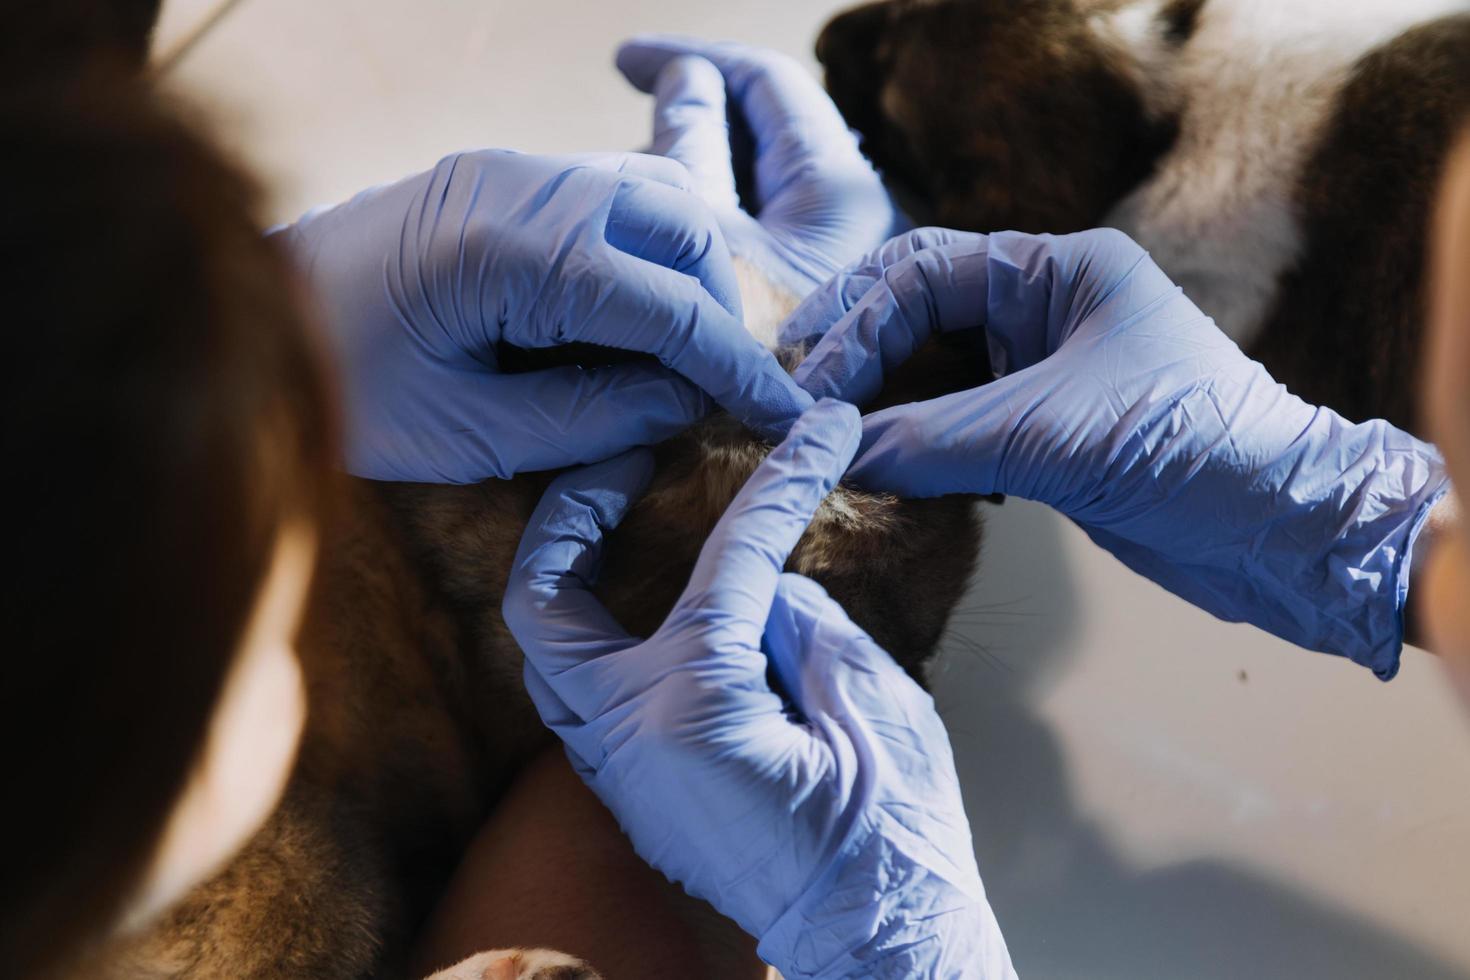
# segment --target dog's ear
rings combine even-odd
[[[931,180],[935,224],[976,231],[1016,230],[1034,233],[1067,233],[1101,225],[1112,207],[1152,171],[1155,162],[1177,136],[1177,119],[1149,117],[1137,92],[1101,65],[1057,81],[1051,92],[1018,94],[1014,100],[995,99],[986,115],[994,122],[994,130],[971,129],[965,137],[956,132],[956,152],[932,165]]]
[[[824,65],[828,64],[829,56],[835,55],[841,57],[871,53],[889,19],[891,0],[877,0],[838,12],[822,29],[816,42],[816,56]]]
[[[815,54],[827,73],[829,86],[834,78],[844,81],[860,82],[871,79],[870,69],[877,67],[879,47],[891,23],[891,15],[895,5],[890,0],[878,0],[840,13],[830,20],[821,31],[816,41]]]
[[[1089,15],[1077,0],[931,0],[923,4],[881,3],[855,9],[829,22],[817,45],[831,93],[849,123],[863,135],[863,148],[892,184],[916,195],[926,222],[979,231],[1067,232],[1099,224],[1112,206],[1151,171],[1155,161],[1173,139],[1173,120],[1159,118],[1146,104],[1136,76],[1119,61],[1117,30],[1099,31],[1098,15]],[[1143,0],[1131,10],[1146,23],[1137,30],[1160,31],[1158,0]],[[1167,0],[1181,31],[1189,29],[1193,0]]]
[[[1181,45],[1192,37],[1196,29],[1198,20],[1206,0],[1166,0],[1159,9],[1158,16],[1162,25],[1164,40],[1173,45]]]
[[[866,138],[878,138],[886,124],[882,116],[881,95],[888,71],[885,53],[896,43],[892,35],[896,5],[890,0],[878,0],[840,13],[827,23],[818,36],[815,48],[816,57],[824,69],[826,87],[850,127]]]

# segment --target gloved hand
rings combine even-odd
[[[617,65],[633,85],[656,96],[653,152],[680,160],[691,172],[695,191],[712,206],[733,255],[751,262],[770,279],[800,298],[893,233],[898,216],[877,173],[865,159],[833,103],[810,73],[790,58],[775,52],[729,42],[709,42],[679,36],[645,35],[626,42],[617,53]],[[738,197],[727,116],[727,93],[735,112],[748,125],[754,140],[752,213],[745,212]]]
[[[626,634],[586,588],[596,575],[601,542],[651,476],[651,456],[641,451],[557,478],[536,511],[516,557],[504,604],[505,618],[526,654],[525,681],[543,719],[565,741],[572,764],[612,811],[642,857],[760,939],[759,953],[789,978],[1012,977],[1008,954],[982,889],[946,733],[929,697],[811,580],[781,571],[792,548],[852,457],[860,434],[857,410],[828,400],[804,415],[741,491],[706,542],[687,589],[662,627],[646,641]],[[773,666],[789,705],[767,685],[767,666]]]
[[[344,385],[347,467],[358,475],[381,479],[465,482],[604,459],[631,446],[662,441],[705,413],[708,404],[698,388],[760,432],[777,438],[811,401],[743,328],[732,263],[710,210],[687,190],[688,175],[678,163],[651,156],[547,157],[483,150],[447,157],[430,171],[363,192],[342,205],[309,213],[281,232],[315,297]],[[577,340],[654,354],[665,365],[631,364],[591,369],[568,367],[521,374],[501,374],[496,346],[545,347]]]
[[[1388,680],[1398,669],[1412,543],[1433,502],[1446,490],[1445,470],[1437,450],[1379,420],[1357,425],[1291,395],[1222,333],[1125,234],[1107,229],[1059,237],[1004,233],[984,236],[926,228],[887,245],[804,302],[788,326],[793,334],[823,337],[794,375],[816,397],[840,397],[860,404],[878,390],[883,376],[935,331],[983,327],[998,380],[971,390],[875,413],[865,419],[861,453],[848,478],[908,496],[998,492],[1045,502],[1067,515],[1129,567],[1222,619],[1250,622],[1304,647],[1346,655]]]

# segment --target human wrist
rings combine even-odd
[[[776,967],[787,980],[892,980],[954,978],[1001,980],[1015,977],[1008,951],[977,875],[955,874],[956,882],[932,869],[933,861],[911,861],[902,843],[873,832],[831,865],[797,902],[764,931],[757,951],[762,959]]]
[[[1428,647],[1445,660],[1446,676],[1461,695],[1466,706],[1470,708],[1470,608],[1464,600],[1470,593],[1470,546],[1461,527],[1456,526],[1447,530],[1428,559],[1418,590],[1421,597],[1417,600],[1424,622],[1424,632]]]
[[[1423,560],[1416,560],[1411,600],[1419,625],[1419,636],[1427,648],[1470,676],[1470,607],[1465,600],[1470,593],[1470,541],[1466,537],[1465,529],[1453,511],[1450,519],[1434,532],[1434,539]],[[1446,496],[1446,502],[1454,502],[1455,494]]]
[[[1410,546],[1408,565],[1407,597],[1404,608],[1404,642],[1436,654],[1440,652],[1434,642],[1434,631],[1429,622],[1438,589],[1431,587],[1431,578],[1443,580],[1444,576],[1431,570],[1436,566],[1444,567],[1446,563],[1440,560],[1443,554],[1451,552],[1458,556],[1464,548],[1460,508],[1457,495],[1451,489],[1431,506]]]
[[[1391,680],[1399,669],[1414,544],[1435,506],[1449,488],[1442,459],[1435,448],[1379,420],[1354,425],[1331,414],[1332,437],[1300,457],[1304,469],[1274,493],[1289,498],[1286,512],[1272,518],[1244,562],[1260,601],[1260,609],[1245,619],[1305,648],[1340,655],[1372,670],[1382,680]]]

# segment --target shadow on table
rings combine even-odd
[[[972,604],[958,611],[944,662],[934,678],[938,700],[952,734],[986,888],[1021,976],[1049,980],[1211,980],[1250,977],[1254,980],[1470,980],[1470,972],[1443,961],[1380,926],[1291,885],[1223,860],[1196,860],[1142,873],[1130,868],[1074,803],[1058,741],[1028,704],[1043,679],[1065,669],[1062,654],[1075,630],[1076,591],[1055,522],[1034,510],[1006,507],[989,513],[990,521],[1017,520],[1025,526],[1019,535],[1010,527],[1000,554],[990,553],[992,575],[1018,557],[1002,553],[1024,541],[1025,561],[1048,584],[1045,621],[1033,617],[1019,627],[1005,619],[1016,611]],[[1008,640],[1003,656],[974,639],[998,634]]]

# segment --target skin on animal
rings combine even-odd
[[[521,687],[522,656],[500,618],[501,598],[521,533],[550,476],[535,474],[467,486],[389,484],[342,478],[327,525],[319,530],[320,558],[299,641],[308,712],[299,757],[280,804],[241,853],[150,928],[108,950],[84,975],[94,977],[281,978],[368,978],[408,976],[412,941],[470,841],[518,768],[552,742]],[[977,561],[981,527],[970,496],[908,501],[840,486],[823,505],[788,566],[817,580],[910,672],[921,679]],[[656,449],[658,469],[650,490],[609,538],[596,592],[628,630],[646,635],[659,625],[683,589],[704,538],[769,448],[728,417],[714,416]],[[983,355],[963,338],[950,338],[913,358],[874,405],[932,397],[988,377]],[[598,976],[583,964],[508,952],[462,964],[438,975],[576,980]],[[716,977],[731,945],[719,928],[711,928],[708,962],[689,964],[690,975]],[[550,358],[581,363],[610,356],[603,350],[576,348],[525,353],[525,368]],[[795,300],[765,290],[761,303],[783,316]],[[778,352],[790,368],[802,352]]]
[[[1423,307],[1423,249],[1436,183],[1459,124],[1470,112],[1470,8],[1461,0],[925,0],[885,0],[842,13],[825,27],[816,47],[832,94],[870,155],[926,222],[979,231],[1067,232],[1105,224],[1129,232],[1220,326],[1298,395],[1357,419],[1380,416],[1415,432],[1423,430],[1406,377],[1417,377]]]

